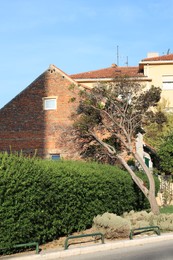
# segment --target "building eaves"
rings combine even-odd
[[[144,74],[139,72],[139,67],[121,67],[116,66],[112,67],[104,68],[103,69],[86,72],[71,75],[69,76],[73,79],[103,79],[112,78],[110,79],[116,78],[122,76],[135,77],[144,77]]]
[[[173,61],[173,54],[167,54],[169,55],[165,55],[153,57],[142,59],[141,62],[154,61]]]

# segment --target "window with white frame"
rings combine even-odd
[[[43,99],[44,105],[43,103],[44,110],[56,110],[57,106],[57,98],[55,97],[47,97]]]
[[[173,90],[173,75],[162,75],[162,89],[165,90]]]

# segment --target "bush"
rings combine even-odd
[[[158,153],[160,160],[160,164],[162,172],[166,173],[167,174],[173,174],[173,158],[172,154],[173,148],[173,133],[172,131],[169,135],[165,136],[165,137],[162,143],[159,148]]]
[[[100,232],[101,232],[104,234],[105,238],[111,239],[120,238],[125,238],[129,237],[130,233],[131,226],[130,221],[127,220],[115,214],[106,212],[102,215],[100,215],[96,216],[93,220],[93,227]]]
[[[24,243],[32,241],[36,241],[43,242],[52,238],[54,234],[53,229],[54,224],[52,223],[53,219],[51,215],[51,205],[50,198],[51,194],[46,194],[46,192],[52,184],[50,179],[38,165],[35,161],[24,158],[21,156],[18,157],[13,155],[8,156],[7,154],[3,155],[1,153],[0,158],[0,248],[5,247],[9,247],[15,244]]]
[[[93,218],[99,214],[106,212],[111,212],[120,215],[125,211],[129,211],[133,209],[138,209],[137,200],[140,193],[139,189],[134,188],[134,184],[128,173],[112,166],[93,163],[62,161],[56,162],[25,158],[23,156],[0,154],[0,248],[5,247],[10,247],[15,244],[34,242],[45,243],[66,234],[91,227]]]
[[[106,212],[102,215],[99,215],[93,218],[93,227],[96,231],[100,231],[104,234],[106,238],[111,239],[129,237],[130,231],[132,229],[140,228],[144,227],[153,226],[157,226],[160,228],[161,232],[165,232],[173,231],[173,214],[163,214],[155,215],[151,212],[149,213],[145,211],[136,212],[132,210],[133,211],[123,213],[122,217],[115,214]],[[149,230],[146,234],[150,234]],[[139,232],[140,236],[143,232]]]

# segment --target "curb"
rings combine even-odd
[[[172,233],[170,234],[166,234],[158,236],[154,235],[149,237],[137,238],[133,240],[126,240],[113,242],[109,242],[105,244],[94,245],[85,247],[79,247],[71,249],[58,251],[51,252],[49,251],[45,252],[45,251],[40,253],[40,254],[35,255],[15,256],[9,257],[11,256],[2,257],[2,260],[8,259],[21,260],[30,260],[32,257],[32,260],[41,260],[39,259],[48,260],[61,258],[65,258],[70,256],[74,256],[78,255],[91,253],[121,248],[134,246],[147,244],[148,243],[163,241],[169,240],[173,240],[173,235]]]

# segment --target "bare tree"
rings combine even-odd
[[[142,129],[143,124],[148,120],[155,117],[152,109],[160,99],[161,89],[153,86],[150,89],[146,90],[138,83],[129,79],[124,77],[113,83],[104,84],[99,84],[89,91],[81,90],[81,100],[77,110],[77,113],[74,124],[78,138],[78,140],[83,147],[88,147],[92,145],[96,142],[100,144],[105,152],[110,157],[118,159],[120,163],[124,166],[131,176],[133,180],[141,190],[149,201],[151,210],[154,214],[159,214],[159,208],[155,196],[155,184],[153,175],[140,156],[137,152],[134,145],[136,136]],[[127,161],[127,155],[134,158],[142,168],[148,178],[149,184],[149,188],[146,187],[144,182],[140,179],[128,164]],[[110,138],[121,145],[121,149],[112,143],[105,141]]]

